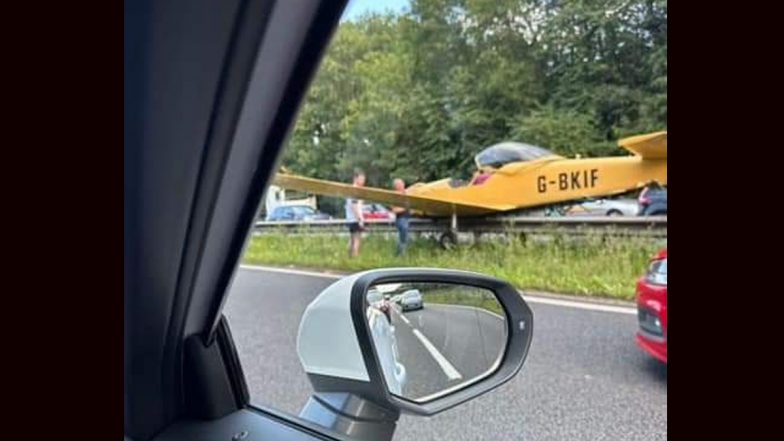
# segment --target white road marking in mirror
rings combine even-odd
[[[410,326],[411,324],[409,320],[406,317],[399,313],[396,314],[404,321],[404,322]]]
[[[419,330],[413,329],[414,334],[425,347],[444,372],[448,379],[453,380],[462,379],[462,376],[455,368],[436,348]]]

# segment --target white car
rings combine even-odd
[[[399,299],[399,303],[403,312],[413,310],[419,309],[423,308],[423,298],[421,292],[418,290],[415,289],[404,292]]]
[[[567,216],[636,216],[639,211],[639,203],[633,199],[595,199],[578,203],[570,207],[566,213]]]

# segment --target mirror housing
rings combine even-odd
[[[308,406],[316,406],[322,414],[330,409],[328,396],[334,399],[337,394],[368,401],[370,407],[388,410],[387,416],[397,420],[400,412],[427,416],[436,414],[488,392],[513,378],[523,365],[532,340],[533,314],[519,292],[506,282],[480,274],[453,270],[417,268],[399,268],[367,271],[342,278],[328,287],[307,307],[300,324],[296,351],[314,389],[314,396],[303,411],[301,417],[313,420],[320,419],[308,414]],[[369,305],[367,295],[371,286],[384,283],[405,283],[409,282],[459,284],[485,289],[493,292],[504,311],[507,329],[503,356],[494,370],[484,377],[442,396],[420,403],[404,399],[389,392],[366,319],[366,312]],[[333,409],[337,414],[346,416],[345,409]],[[362,415],[356,415],[357,419],[367,421]],[[362,408],[353,404],[354,409]]]

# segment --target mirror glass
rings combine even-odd
[[[412,283],[386,283],[372,285],[367,294],[368,307],[366,317],[375,348],[389,391],[396,396],[420,403],[457,391],[492,374],[502,359],[507,340],[506,316],[493,291],[472,286],[446,283],[416,282]]]

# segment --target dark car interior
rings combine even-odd
[[[278,159],[299,105],[344,7],[346,1],[198,0],[125,0],[124,13],[124,435],[126,440],[301,440],[328,439],[309,424],[268,410],[249,408],[248,392],[227,324],[220,311],[264,190],[276,170]]]

